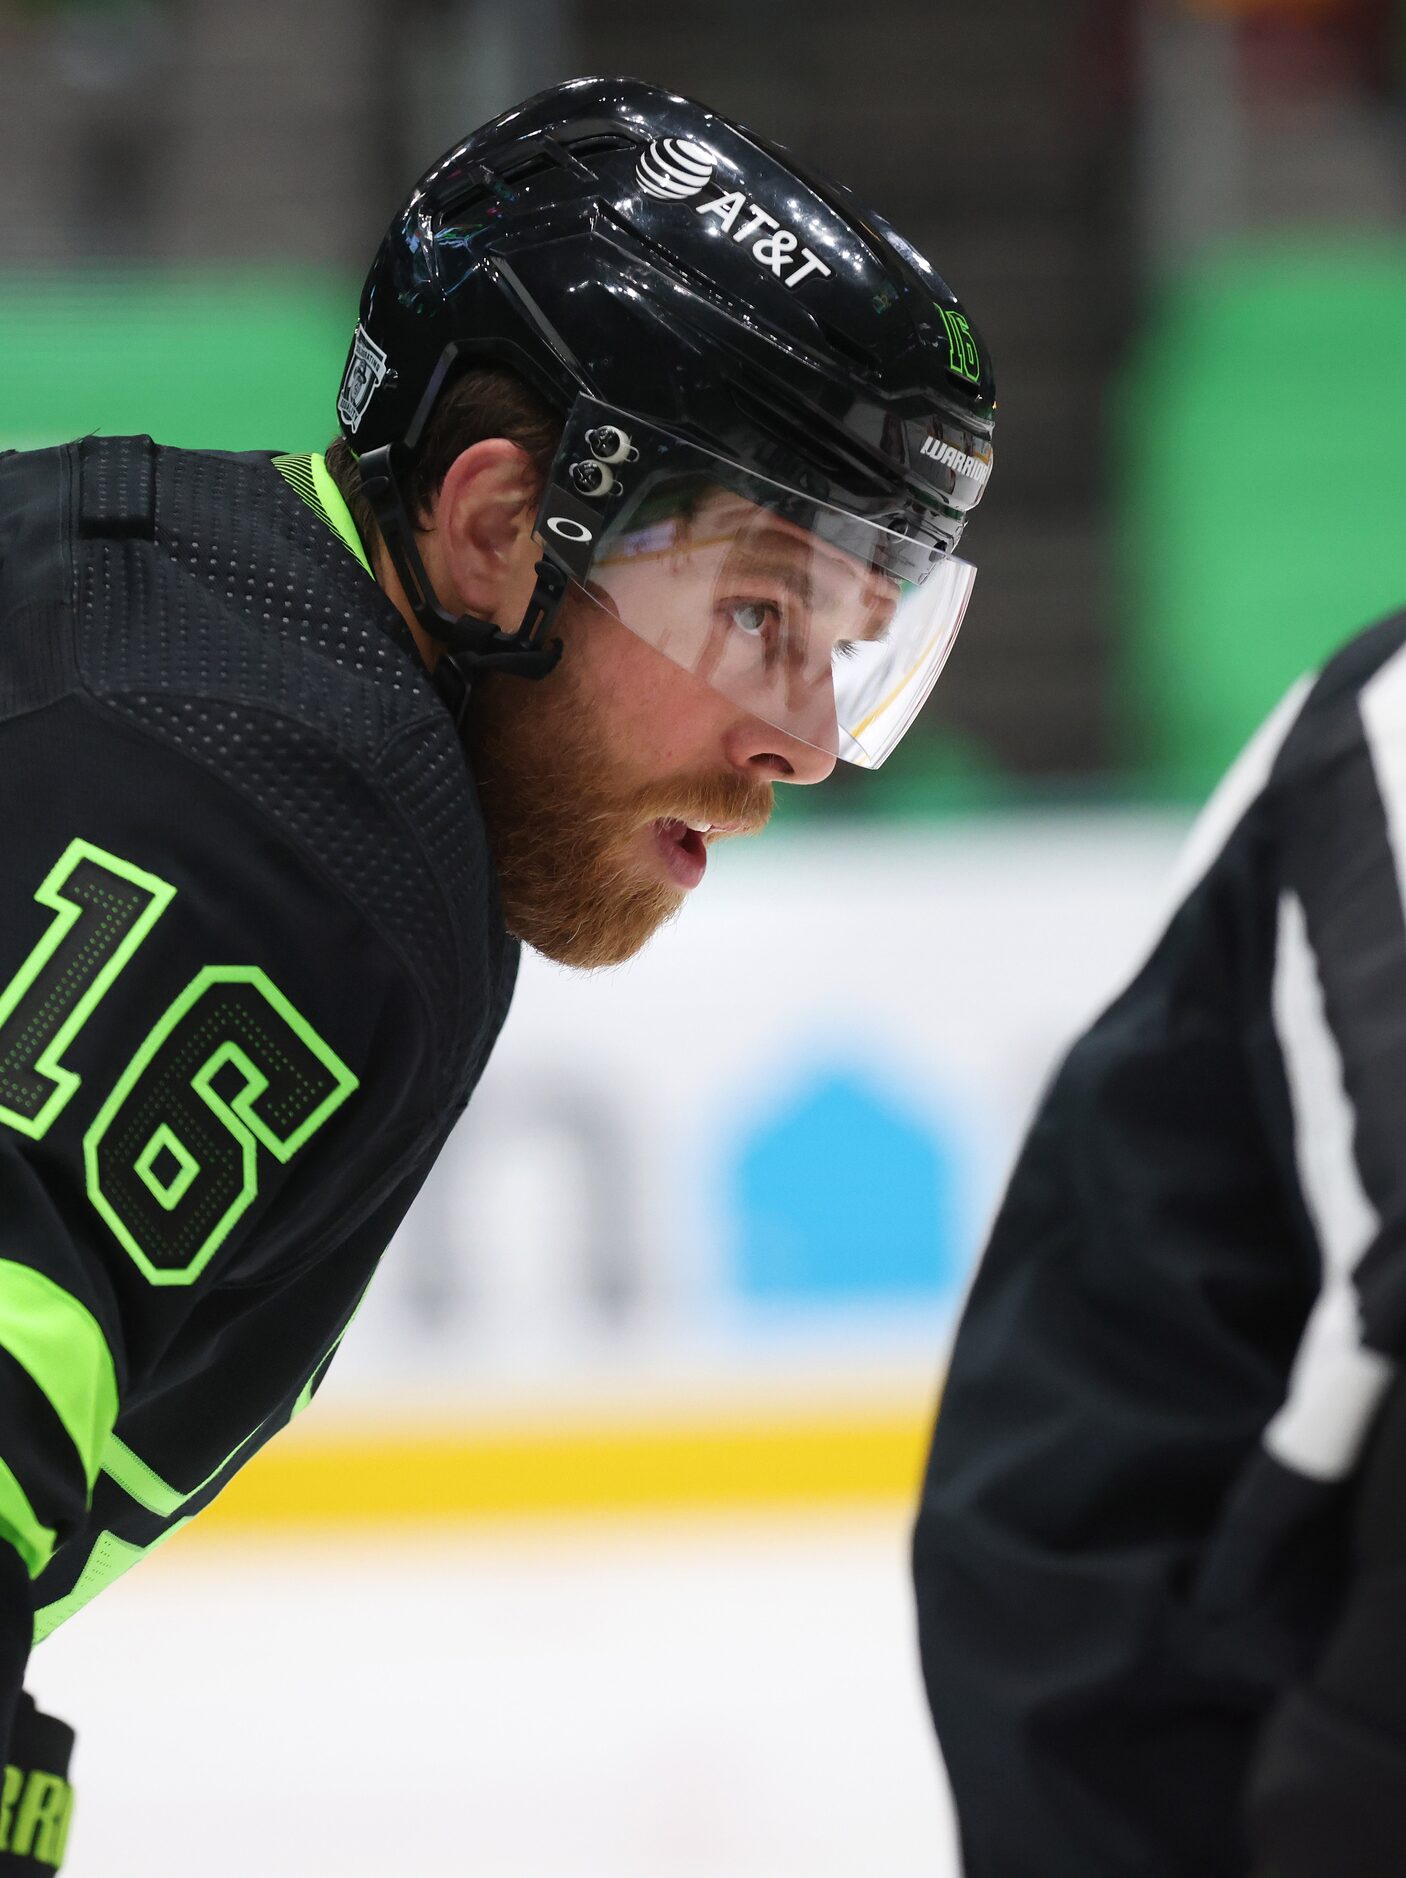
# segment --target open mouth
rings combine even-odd
[[[657,846],[675,883],[688,892],[697,886],[704,876],[707,864],[705,834],[710,831],[710,826],[693,826],[679,819],[669,818],[656,821],[653,825]]]

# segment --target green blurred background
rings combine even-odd
[[[863,49],[847,4],[750,8],[719,0],[702,20],[621,0],[608,11],[565,0],[343,0],[218,8],[207,0],[0,1],[0,444],[26,446],[90,431],[144,430],[172,444],[296,450],[324,445],[364,264],[408,180],[453,136],[537,86],[578,70],[628,69],[716,101],[850,181],[922,245],[971,307],[998,365],[997,478],[967,541],[982,574],[962,643],[920,727],[884,772],[788,794],[793,815],[918,815],[1042,801],[1197,800],[1284,687],[1354,629],[1406,599],[1397,517],[1406,381],[1401,0],[990,0],[981,9],[893,0],[869,10]]]

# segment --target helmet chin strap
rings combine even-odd
[[[475,676],[486,670],[540,679],[552,670],[562,654],[562,640],[547,638],[567,585],[567,572],[546,554],[536,563],[536,580],[520,626],[512,634],[472,614],[453,615],[443,608],[426,573],[401,493],[401,475],[408,464],[404,445],[390,444],[368,451],[359,460],[362,488],[374,512],[388,554],[418,625],[445,649],[434,671],[434,682],[461,723]]]

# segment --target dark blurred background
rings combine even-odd
[[[166,441],[232,447],[317,447],[326,441],[358,284],[383,227],[421,168],[463,132],[539,87],[572,74],[626,72],[700,96],[845,179],[925,251],[970,307],[996,361],[1001,407],[993,488],[966,540],[982,574],[959,651],[917,730],[880,777],[846,775],[795,813],[922,813],[1039,799],[1194,799],[1285,684],[1354,626],[1406,596],[1396,521],[1406,382],[1402,0],[888,0],[663,7],[611,0],[0,0],[0,443],[29,444],[90,429],[146,429]]]

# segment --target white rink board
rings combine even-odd
[[[881,1371],[930,1380],[1012,1152],[1057,1052],[1124,982],[1154,933],[1185,817],[1129,813],[985,816],[935,827],[777,833],[715,852],[705,884],[641,958],[616,972],[583,977],[525,955],[516,1001],[479,1092],[395,1245],[327,1385],[322,1404],[488,1397],[599,1394],[648,1401],[742,1384],[800,1386],[820,1375],[835,1390]],[[853,1257],[860,1281],[777,1297],[751,1294],[737,1272],[739,1147],[814,1078],[837,1072],[860,1080],[916,1130],[940,1142],[950,1161],[944,1266],[932,1283],[865,1287],[865,1274],[893,1260],[893,1237],[880,1218]]]
[[[431,1546],[215,1547],[184,1534],[43,1644],[27,1679],[40,1704],[75,1724],[77,1809],[64,1878],[463,1878],[850,1878],[873,1872],[955,1878],[950,1815],[920,1688],[911,1631],[903,1521],[898,1514],[738,1524],[661,1524],[645,1530],[538,1527]]]

